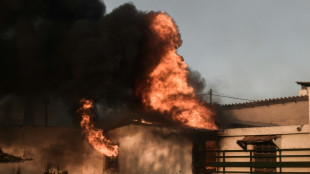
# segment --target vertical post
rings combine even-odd
[[[250,174],[252,174],[252,149],[250,152]]]
[[[309,124],[309,129],[308,131],[309,135],[309,139],[308,140],[310,144],[310,88],[308,85],[307,89],[308,97],[308,110]]]
[[[210,89],[210,104],[212,104],[212,89]]]
[[[223,153],[223,165],[224,163],[223,168],[223,174],[225,174],[225,150]]]
[[[282,164],[281,166],[282,160],[282,156],[281,149],[279,149],[279,155],[280,169],[280,174],[282,174]]]
[[[220,157],[219,159],[220,155],[220,153],[218,150],[216,153],[216,162],[221,162]],[[219,174],[219,170],[220,168],[218,165],[216,168],[217,174]]]

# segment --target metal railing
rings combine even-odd
[[[205,166],[216,168],[216,172],[210,172],[213,173],[221,173],[225,174],[232,173],[247,173],[251,174],[262,173],[271,173],[288,174],[295,173],[306,174],[310,174],[310,172],[298,172],[298,169],[302,168],[310,171],[310,148],[300,148],[298,149],[275,149],[271,151],[270,149],[248,150],[206,150],[206,156],[211,153],[216,154],[216,162],[207,162]],[[276,168],[276,172],[255,172],[253,168]],[[273,158],[274,161],[270,162],[258,162],[254,160],[259,158]],[[253,154],[258,152],[275,152],[276,155],[266,155],[260,154],[258,157]],[[248,168],[250,171],[227,171],[227,169],[238,168]],[[284,172],[282,168],[293,168],[297,170],[296,172]],[[244,159],[240,162],[235,159]],[[240,153],[244,153],[241,156]],[[293,152],[296,154],[291,154]]]

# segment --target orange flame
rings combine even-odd
[[[161,60],[157,66],[149,75],[147,81],[149,85],[149,89],[142,92],[142,97],[144,105],[152,108],[163,113],[167,112],[171,113],[173,119],[186,125],[192,127],[211,129],[218,129],[214,122],[213,117],[214,113],[210,109],[206,107],[198,100],[196,95],[195,95],[193,87],[187,83],[188,67],[180,55],[177,54],[176,49],[181,45],[181,41],[178,29],[173,20],[165,13],[156,13],[149,25],[151,31],[156,35],[165,43],[164,53],[160,60]]]
[[[110,157],[119,155],[118,154],[118,146],[116,145],[112,145],[112,142],[103,135],[103,130],[97,129],[94,128],[94,124],[91,121],[91,117],[93,117],[92,111],[91,111],[93,107],[93,100],[81,99],[80,102],[81,106],[77,112],[81,114],[82,118],[80,125],[84,132],[88,141],[95,149],[101,153],[105,154],[105,155]]]

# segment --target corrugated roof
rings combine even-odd
[[[263,106],[275,104],[281,104],[293,102],[306,101],[308,100],[308,96],[292,96],[290,97],[276,98],[261,100],[254,101],[242,103],[228,104],[221,105],[221,107],[223,110],[236,109],[247,108],[252,107]]]

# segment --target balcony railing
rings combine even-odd
[[[206,150],[206,157],[209,154],[216,154],[216,162],[206,162],[206,168],[216,168],[216,172],[210,172],[213,173],[221,173],[225,174],[242,173],[254,174],[258,173],[289,174],[295,173],[304,174],[310,174],[310,148],[300,148],[298,149],[276,149],[272,150],[277,155],[265,155],[261,154],[258,156],[254,156],[254,153],[260,152],[267,153],[272,151],[263,149],[255,150]],[[257,168],[276,168],[275,172],[255,172],[254,169]],[[267,159],[269,158],[273,158],[272,162],[255,162],[255,159],[259,158],[263,158]],[[284,170],[288,168],[293,168],[294,172],[287,172]],[[242,171],[236,171],[237,168],[242,168]],[[305,170],[307,172],[301,172]]]

